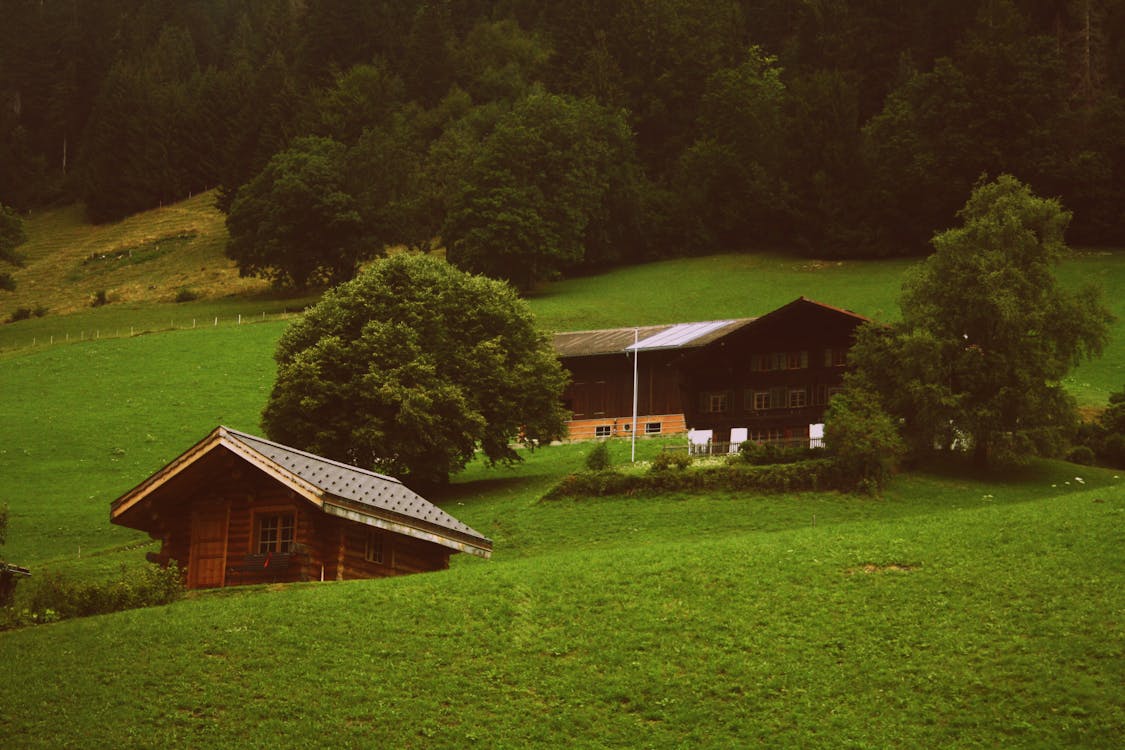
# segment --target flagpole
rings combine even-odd
[[[637,346],[639,337],[639,328],[634,328],[634,339],[633,354],[634,358],[633,379],[633,404],[632,417],[631,440],[631,462],[635,464],[635,455],[637,424],[638,400],[638,368],[639,350]]]

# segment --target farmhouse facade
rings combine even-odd
[[[449,555],[462,552],[486,558],[491,555],[491,541],[413,492],[397,479],[354,467],[221,426],[183,454],[111,504],[111,522],[144,531],[162,542],[161,551],[149,555],[154,562],[175,561],[185,571],[188,588],[203,588],[268,581],[335,580],[390,576],[448,568]]]
[[[634,379],[638,435],[697,433],[716,443],[816,439],[829,398],[839,389],[856,328],[869,320],[863,316],[802,297],[761,317],[555,334],[553,341],[557,355],[572,377],[563,399],[572,416],[568,424],[570,439],[628,436],[633,428]]]

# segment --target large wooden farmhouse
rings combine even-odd
[[[630,435],[633,427],[635,379],[637,434],[675,434],[690,431],[716,443],[816,439],[829,397],[841,386],[846,359],[856,328],[868,318],[802,297],[761,317],[556,334],[553,342],[557,353],[572,378],[563,398],[572,415],[568,428],[571,439]]]
[[[149,556],[157,562],[176,561],[185,571],[189,589],[253,582],[367,578],[445,569],[452,553],[463,552],[487,558],[491,555],[492,542],[410,490],[396,479],[333,461],[222,426],[111,505],[111,522],[145,531],[163,543],[160,552]]]

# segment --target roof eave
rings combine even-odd
[[[441,531],[410,522],[404,518],[392,518],[376,509],[351,503],[339,498],[331,497],[322,505],[322,510],[327,514],[423,540],[486,559],[491,557],[492,549],[491,541],[482,537],[471,538],[466,535],[454,534],[447,530]]]

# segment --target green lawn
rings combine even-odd
[[[504,481],[474,470],[443,500],[463,519],[497,539],[493,560],[459,560],[450,571],[391,580],[297,585],[198,595],[175,605],[1,633],[0,738],[8,746],[112,745],[143,746],[297,745],[383,747],[745,747],[1112,747],[1125,729],[1122,485],[1107,472],[1084,471],[1080,490],[1069,465],[1044,463],[998,482],[948,474],[901,477],[884,500],[835,495],[621,497],[587,501],[537,501],[543,477],[581,461],[581,448],[570,446],[542,451]]]
[[[588,445],[545,447],[511,470],[470,466],[436,501],[496,541],[496,556],[488,562],[456,556],[448,572],[393,580],[271,587],[197,595],[174,605],[0,634],[0,747],[277,745],[577,747],[998,747],[1110,747],[1125,731],[1125,546],[1122,531],[1125,491],[1115,474],[1044,461],[1009,475],[984,479],[954,472],[898,476],[883,500],[835,494],[753,496],[732,493],[540,501],[541,494],[562,475],[581,466]],[[98,578],[143,561],[146,537],[108,524],[109,503],[221,423],[254,432],[273,380],[273,348],[286,323],[277,319],[58,345],[19,345],[20,336],[146,320],[245,313],[260,300],[230,299],[174,305],[123,305],[1,327],[0,378],[0,501],[12,509],[5,559],[48,571]],[[903,261],[819,265],[767,256],[724,256],[653,264],[554,285],[530,301],[545,328],[556,330],[757,315],[803,294],[885,320],[892,318]],[[1108,357],[1079,369],[1069,387],[1089,405],[1122,386],[1125,254],[1086,254],[1062,266],[1065,284],[1100,277],[1119,316]],[[650,458],[661,443],[641,440],[640,458]],[[629,444],[612,444],[617,462],[627,460]]]

